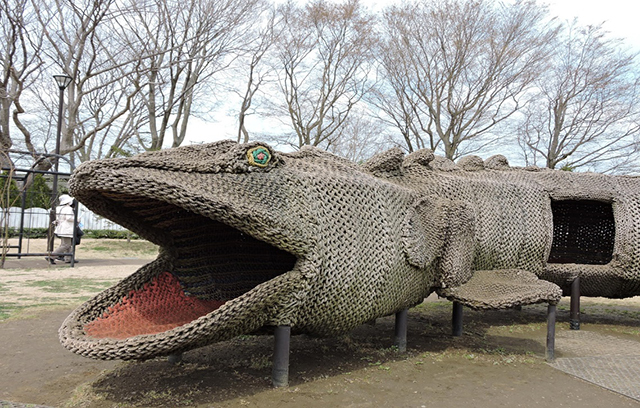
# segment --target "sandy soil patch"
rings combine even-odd
[[[135,272],[138,268],[154,259],[157,255],[157,247],[145,241],[107,240],[86,239],[76,250],[77,263],[73,267],[58,260],[56,265],[51,265],[42,257],[23,257],[19,259],[7,256],[4,269],[0,269],[0,292],[4,306],[0,305],[0,318],[5,317],[2,312],[12,308],[18,312],[23,306],[37,306],[41,308],[77,305]],[[25,241],[23,253],[27,252],[27,246],[30,252],[40,253],[46,251],[46,239]],[[11,244],[16,244],[16,240],[11,240]]]

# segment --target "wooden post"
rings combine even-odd
[[[407,340],[407,329],[408,313],[408,309],[405,309],[396,313],[395,318],[395,335],[394,344],[398,349],[399,352],[406,352]]]
[[[463,327],[463,305],[460,303],[455,301],[453,302],[452,325],[452,335],[457,337],[462,335]]]
[[[555,357],[555,333],[556,311],[556,305],[551,303],[548,305],[547,322],[547,330],[546,353],[546,361],[550,362],[554,361]]]
[[[572,281],[571,286],[570,313],[570,330],[580,330],[580,279],[581,278],[577,277]]]
[[[287,325],[275,327],[274,340],[274,349],[272,375],[273,387],[279,387],[288,386],[289,365],[290,345],[290,336],[291,328]]]

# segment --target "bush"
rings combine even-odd
[[[25,208],[32,208],[37,207],[46,209],[50,209],[51,194],[51,190],[47,185],[46,181],[42,174],[36,174],[32,182],[26,192],[25,199]],[[21,207],[21,200],[22,192],[15,180],[11,178],[9,173],[6,171],[0,174],[0,190],[2,194],[0,201],[2,208],[13,207]],[[8,196],[6,189],[9,189]]]
[[[20,206],[20,191],[14,179],[11,178],[7,170],[0,174],[0,202],[3,208],[14,206]]]
[[[138,235],[130,231],[126,230],[83,230],[84,233],[83,238],[93,238],[98,239],[102,238],[113,239],[141,239]]]
[[[34,207],[49,209],[51,200],[51,189],[47,186],[46,181],[42,174],[37,174],[34,178],[33,182],[27,190],[25,208],[36,208]]]
[[[25,228],[23,231],[23,237],[28,238],[47,238],[48,234],[48,228]],[[7,230],[7,237],[10,238],[19,237],[19,229],[17,228],[9,227]],[[0,228],[0,236],[5,237],[5,232],[4,228]]]
[[[94,238],[98,239],[102,238],[113,239],[132,239],[136,240],[141,238],[136,234],[126,230],[122,231],[116,230],[83,230],[84,233],[83,238]],[[44,228],[25,228],[23,237],[36,239],[37,238],[47,238],[48,234],[48,229]],[[10,227],[7,231],[9,238],[14,238],[19,236],[19,229]],[[0,228],[0,236],[4,237],[5,232],[3,228]]]

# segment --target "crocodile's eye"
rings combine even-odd
[[[247,157],[249,164],[254,166],[261,167],[266,167],[271,159],[271,154],[268,149],[262,146],[259,146],[252,148],[247,151]]]

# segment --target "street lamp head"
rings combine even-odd
[[[53,76],[57,83],[60,90],[64,90],[71,82],[73,78],[65,74],[61,74],[63,75],[53,75]]]

